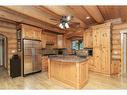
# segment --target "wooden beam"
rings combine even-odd
[[[36,6],[34,7],[49,15],[53,18],[58,19],[60,19],[61,16],[50,10],[43,6]]]
[[[14,11],[4,7],[0,7],[0,18],[4,18],[5,19],[14,21],[19,23],[23,23],[33,25],[41,28],[50,30],[61,33],[64,33],[64,31],[60,29],[55,26],[50,24],[37,19],[33,18],[29,16],[24,15],[20,13],[18,13]]]
[[[11,29],[16,29],[16,24],[15,26],[16,23],[11,22],[8,20],[7,20],[0,18],[0,27],[5,27]]]
[[[13,33],[11,34],[16,33],[16,28],[14,29],[12,29],[4,27],[0,27],[0,32],[3,31],[1,32]]]
[[[49,23],[53,25],[57,24],[55,23],[50,21],[49,17],[50,19],[50,17],[44,13],[43,13],[39,10],[32,6],[4,6],[7,8],[15,11],[22,14],[32,17],[36,19],[38,19],[45,22]]]
[[[104,21],[104,19],[101,13],[97,7],[98,6],[84,6],[84,7],[93,18],[94,18],[97,23],[103,23]]]

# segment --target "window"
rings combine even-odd
[[[75,50],[79,50],[84,48],[83,45],[83,41],[81,40],[73,40],[72,43],[72,49]]]

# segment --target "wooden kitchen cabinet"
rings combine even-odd
[[[43,56],[42,59],[42,71],[48,71],[48,56]]]
[[[110,23],[105,23],[107,24],[98,25],[94,27],[93,28],[93,60],[94,64],[93,62],[94,66],[93,71],[109,75],[110,74],[111,62],[111,40],[110,35],[111,37],[110,32]]]
[[[90,71],[92,71],[94,69],[93,58],[94,57],[90,57],[88,61],[88,66]]]
[[[22,32],[22,38],[32,39],[41,40],[41,35],[42,29],[35,27],[29,25],[21,24]]]
[[[84,47],[87,48],[92,48],[93,46],[93,42],[92,38],[93,40],[92,31],[91,29],[88,29],[84,31],[83,35],[83,39]]]
[[[111,69],[111,73],[112,75],[119,74],[120,70],[120,66],[121,68],[120,64],[121,66],[120,61],[119,59],[114,59],[112,60]]]

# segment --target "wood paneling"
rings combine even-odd
[[[7,58],[8,60],[6,61],[8,61],[7,63],[8,67],[7,65],[8,69],[7,67],[9,73],[10,71],[10,58],[11,58],[13,54],[12,51],[15,51],[13,50],[17,51],[17,45],[16,32],[16,25],[9,23],[0,21],[0,23],[2,23],[4,24],[0,26],[0,34],[5,35],[3,36],[7,37],[7,54],[8,52],[7,56],[8,54]]]
[[[121,30],[126,29],[127,29],[127,24],[125,23],[121,24],[113,25],[112,30],[112,61],[111,70],[111,74],[120,74],[121,70],[120,71],[121,68],[121,63],[122,65],[121,61],[122,63],[121,56],[121,38],[120,34],[121,36],[120,32]]]
[[[97,23],[103,23],[104,21],[104,19],[100,11],[97,6],[84,6],[84,7],[88,12],[95,20]]]
[[[104,18],[106,20],[118,18],[120,17],[120,5],[119,7],[115,6],[98,6],[98,7]]]
[[[43,12],[49,15],[53,18],[56,19],[60,19],[61,16],[52,11],[51,11],[45,7],[43,6],[34,6],[39,9]]]
[[[88,20],[88,19],[85,18],[87,17],[91,17],[88,13],[84,8],[83,6],[68,6],[68,9],[78,18],[83,22],[85,23],[85,27],[89,27],[88,26],[95,23],[95,20],[92,18]],[[81,13],[82,13],[82,14],[81,15]]]
[[[42,28],[57,32],[59,32],[59,33],[63,31],[64,30],[59,29],[55,26],[54,26],[51,24],[49,24],[45,22],[38,19],[36,19],[30,16],[24,15],[21,13],[19,13],[13,10],[9,9],[5,7],[0,7],[0,15],[1,13],[0,17],[6,19],[6,20],[10,20],[18,23],[23,23],[32,25]]]
[[[47,14],[43,13],[42,15],[41,10],[39,10],[32,6],[5,6],[8,8],[15,11],[23,14],[31,17],[31,16],[36,19],[38,19],[42,21],[44,21],[51,24],[55,25],[56,23],[51,22],[49,18],[52,18]]]

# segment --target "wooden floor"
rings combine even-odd
[[[8,76],[7,71],[2,68],[0,68],[0,89],[55,89],[53,90],[60,89],[75,89],[71,87],[56,80],[49,80],[47,76],[47,72],[43,72],[32,75],[26,77],[22,77],[14,78],[13,79]],[[98,74],[92,72],[91,71],[89,75],[89,79],[88,84],[82,89],[127,89],[127,75],[125,75],[121,77],[111,77]]]

